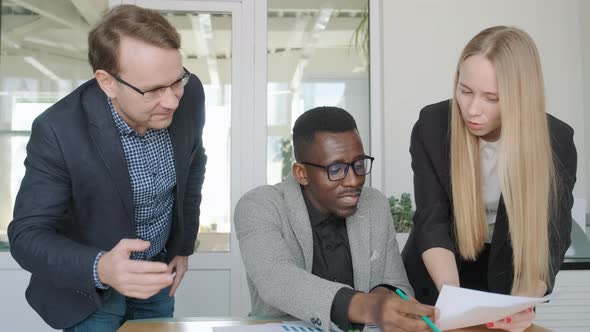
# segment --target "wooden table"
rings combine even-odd
[[[282,322],[282,320],[266,320],[262,319],[232,318],[225,317],[223,318],[183,318],[159,320],[152,320],[130,321],[127,322],[117,331],[122,332],[211,332],[213,327],[228,326],[250,325]],[[484,326],[478,327],[467,328],[456,330],[450,332],[480,332],[501,331],[488,329]],[[525,332],[549,332],[550,330],[537,326],[532,326]]]

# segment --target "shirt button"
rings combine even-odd
[[[332,248],[332,246],[331,245],[327,245],[326,248],[326,249],[331,250]]]

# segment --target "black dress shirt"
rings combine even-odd
[[[305,203],[308,211],[313,233],[313,257],[312,274],[324,279],[348,285],[354,289],[354,280],[351,254],[346,224],[346,219],[332,215],[324,215],[317,209],[313,205],[304,195]],[[331,308],[331,320],[341,329],[345,331],[352,329],[362,330],[364,324],[351,323],[348,318],[348,309],[352,296],[359,291],[345,287],[338,291],[333,300]]]

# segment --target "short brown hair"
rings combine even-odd
[[[136,39],[161,48],[172,49],[179,49],[181,45],[180,35],[176,29],[157,11],[133,5],[120,5],[109,10],[93,30],[89,33],[88,40],[88,54],[89,62],[94,72],[99,69],[104,70],[112,74],[118,74],[120,70],[118,60],[120,39],[122,35]]]

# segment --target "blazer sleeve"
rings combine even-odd
[[[330,324],[332,302],[337,292],[343,287],[350,286],[322,279],[314,275],[298,265],[284,239],[278,222],[281,216],[277,205],[282,203],[273,197],[272,189],[264,190],[264,187],[247,193],[237,204],[234,217],[236,232],[245,268],[262,301],[275,308],[304,321],[311,322],[312,318],[317,317],[322,321],[322,328],[327,328]]]
[[[548,292],[552,291],[554,284],[556,275],[559,271],[564,259],[565,254],[571,243],[571,237],[572,219],[571,210],[574,202],[573,189],[576,181],[577,163],[577,153],[573,138],[573,130],[565,124],[561,123],[562,127],[560,131],[567,132],[559,140],[553,142],[555,167],[557,175],[557,202],[553,216],[552,223],[550,224],[549,235],[551,262],[550,284],[548,286]]]
[[[184,238],[182,247],[179,255],[184,256],[188,256],[193,254],[195,249],[195,243],[197,236],[200,223],[200,206],[202,199],[202,188],[204,181],[207,158],[203,144],[203,130],[205,122],[205,98],[202,83],[195,77],[191,78],[197,81],[196,87],[197,98],[195,127],[196,137],[196,146],[190,156],[190,164],[185,195],[183,204],[184,214]]]
[[[72,289],[95,294],[93,275],[93,263],[100,250],[75,242],[59,233],[68,218],[69,208],[72,198],[72,193],[70,177],[55,133],[49,122],[40,117],[33,122],[31,135],[27,148],[27,156],[25,162],[26,172],[16,199],[13,219],[8,228],[11,254],[22,267],[34,275],[42,275],[57,288]]]
[[[442,150],[445,137],[430,137],[433,131],[424,126],[441,125],[430,121],[426,116],[428,112],[422,109],[419,119],[412,129],[410,151],[411,155],[416,206],[416,210],[413,220],[414,224],[413,228],[417,241],[417,247],[419,255],[431,248],[439,247],[455,252],[455,246],[451,235],[452,229],[452,223],[450,201],[440,180],[435,171],[435,163],[447,162],[448,158],[432,158],[427,148]]]
[[[385,231],[387,239],[385,253],[385,261],[384,274],[381,282],[371,285],[371,289],[372,289],[382,284],[393,286],[401,289],[407,294],[414,295],[414,292],[408,280],[404,265],[401,258],[398,245],[396,238],[396,234],[388,202],[384,195],[378,195],[381,196],[376,199],[377,203],[375,214],[380,217],[380,219],[382,215],[385,222]]]

